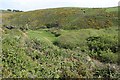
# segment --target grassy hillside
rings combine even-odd
[[[117,35],[116,28],[113,28],[111,29],[103,30],[105,29],[96,30],[92,29],[74,30],[69,31],[65,30],[61,30],[60,34],[62,34],[58,37],[55,37],[51,31],[41,30],[32,30],[24,32],[18,29],[11,30],[5,29],[3,31],[2,52],[3,56],[2,60],[3,64],[3,70],[2,74],[4,78],[10,77],[14,77],[14,78],[18,77],[22,77],[27,78],[25,77],[34,78],[84,78],[98,78],[98,76],[104,77],[105,76],[109,77],[109,72],[107,72],[108,68],[111,73],[110,79],[111,78],[120,78],[119,73],[119,68],[116,64],[118,60],[117,54],[118,55],[117,51],[115,52],[111,50],[113,46],[117,47],[117,39],[116,41]],[[95,42],[91,43],[93,42],[86,43],[87,39],[91,37],[100,37],[100,38],[104,38],[105,41],[110,41],[108,42],[103,44],[99,44],[100,42],[99,40],[94,43]],[[104,50],[99,49],[95,52],[91,51],[91,49],[89,49],[89,44],[93,45],[94,46],[99,46],[102,48],[107,48]],[[106,35],[107,34],[109,33],[112,32],[112,34]],[[54,43],[57,42],[59,43],[59,45]],[[111,63],[109,67],[108,63]],[[81,36],[78,37],[79,33]],[[75,45],[77,44],[75,43],[79,44],[81,45]],[[99,36],[101,35],[105,35],[104,36]],[[114,38],[113,39],[113,40],[110,39]]]
[[[1,29],[0,27],[0,31],[2,34],[2,64],[0,67],[2,66],[2,73],[1,73],[3,78],[21,78],[19,77],[26,78],[51,78],[49,79],[57,78],[61,79],[62,78],[101,78],[120,79],[119,50],[119,46],[120,46],[118,38],[118,34],[119,30],[117,26],[117,15],[118,11],[116,6],[112,8],[97,9],[83,8],[60,8],[40,10],[31,11],[27,12],[7,13],[3,13],[3,25]],[[10,26],[14,26],[13,28]]]
[[[107,7],[106,12],[114,12],[118,11],[118,7],[110,7],[112,8],[108,8]]]
[[[31,29],[38,29],[44,27],[58,27],[64,29],[73,29],[90,28],[102,28],[109,27],[115,24],[118,24],[116,23],[117,21],[117,16],[118,18],[117,13],[118,13],[117,11],[117,7],[115,8],[105,8],[101,9],[93,8],[94,9],[90,8],[62,8],[48,9],[38,10],[26,12],[17,13],[9,16],[7,15],[3,15],[3,19],[4,25],[11,25],[19,27],[23,27],[23,26],[28,28],[29,27]]]

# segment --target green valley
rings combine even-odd
[[[62,8],[44,9],[32,11],[24,12],[9,12],[3,11],[2,16],[3,23],[1,28],[0,29],[2,33],[2,64],[3,68],[2,73],[3,78],[39,78],[57,78],[61,79],[66,78],[103,78],[120,79],[119,50],[120,42],[119,44],[118,35],[119,30],[118,25],[118,7],[106,8],[70,8],[65,7],[67,8]]]

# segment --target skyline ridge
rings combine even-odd
[[[8,9],[13,9],[25,11],[28,11],[40,9],[56,8],[63,7],[78,7],[83,8],[81,7],[86,8],[104,8],[118,6],[119,0],[96,0],[98,1],[94,0],[90,0],[92,1],[86,0],[83,1],[79,0],[59,0],[61,1],[57,0],[49,0],[45,1],[41,0],[25,0],[27,1],[19,0],[8,0],[10,1],[6,0],[0,0],[0,9],[5,9],[3,10]]]

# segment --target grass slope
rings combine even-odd
[[[49,32],[47,32],[43,30],[37,30],[33,31],[32,30],[28,31],[28,36],[31,36],[29,37],[33,39],[34,37],[34,39],[45,40],[49,42],[52,42],[56,40],[54,39],[56,39],[54,35]]]
[[[115,8],[102,8],[104,9],[96,8],[61,8],[49,9],[37,10],[33,11],[25,12],[16,13],[12,15],[4,15],[3,18],[4,25],[13,25],[19,27],[29,27],[31,29],[38,29],[44,26],[47,26],[48,24],[52,26],[52,27],[56,27],[52,24],[58,24],[57,28],[58,27],[64,29],[72,29],[89,28],[102,28],[112,26],[112,23],[113,25],[117,21],[116,16],[117,18],[117,11],[115,11],[117,9],[117,7]],[[115,12],[113,14],[112,10],[114,10]]]

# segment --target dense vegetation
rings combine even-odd
[[[12,25],[18,27],[23,27],[27,28],[25,27],[32,29],[48,28],[55,27],[62,29],[69,29],[69,30],[85,28],[98,28],[96,29],[102,28],[111,27],[109,26],[117,25],[118,12],[117,7],[116,7],[112,9],[107,8],[99,9],[95,8],[91,9],[87,8],[62,8],[39,10],[26,12],[22,12],[14,14],[8,17],[4,16],[3,17],[3,22],[5,22],[4,25]],[[114,10],[115,9],[115,12]]]
[[[101,60],[99,61],[108,62],[117,62],[118,60],[118,51],[119,53],[118,46],[118,31],[115,31],[119,29],[110,28],[108,29],[100,29],[102,30],[89,29],[75,30],[77,31],[67,33],[58,37],[58,39],[53,43],[59,46],[60,47],[75,50],[73,49],[81,50],[83,52],[89,53],[90,56],[94,58]]]
[[[53,9],[39,10],[27,12],[9,13],[4,12],[3,17],[3,23],[4,21],[2,28],[0,28],[0,32],[2,32],[2,65],[3,67],[2,72],[3,78],[9,78],[11,77],[16,78],[20,77],[29,78],[112,78],[116,79],[120,78],[119,53],[119,47],[120,45],[118,39],[118,32],[119,30],[117,26],[117,8],[90,9],[78,8],[59,8],[57,9]]]

